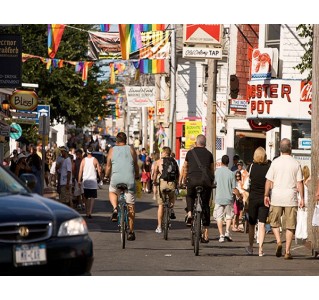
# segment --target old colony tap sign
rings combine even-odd
[[[312,83],[300,80],[290,80],[275,79],[271,80],[253,80],[248,83],[248,98],[247,119],[287,119],[310,120],[311,116],[312,87]]]
[[[38,97],[36,93],[32,91],[31,91],[18,90],[14,91],[10,98],[10,102],[11,108],[19,110],[33,111],[37,106],[38,104]]]

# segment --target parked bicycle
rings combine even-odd
[[[193,216],[191,228],[191,243],[194,248],[195,257],[199,255],[199,245],[202,233],[202,203],[201,194],[203,190],[203,186],[196,186],[196,196],[194,205],[193,210]]]
[[[166,241],[168,238],[168,231],[170,227],[170,221],[171,205],[169,199],[169,193],[173,190],[166,188],[162,191],[164,195],[163,214],[163,220],[162,224],[163,228],[164,238]]]
[[[118,213],[118,225],[121,237],[121,241],[122,249],[124,249],[125,248],[125,244],[126,236],[128,228],[128,212],[125,193],[127,190],[127,185],[122,183],[116,185],[116,188],[121,191],[120,192],[118,203],[118,209],[117,207]]]

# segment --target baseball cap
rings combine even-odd
[[[59,147],[60,151],[64,151],[68,152],[69,151],[68,147],[64,146],[61,146]]]
[[[237,164],[238,165],[242,165],[243,167],[244,163],[242,160],[239,160]]]

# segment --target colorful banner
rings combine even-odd
[[[140,33],[141,39],[141,45],[137,51],[130,50],[129,59],[170,59],[170,39],[171,33],[168,31],[163,32],[161,31],[155,31],[151,32],[144,32]],[[96,32],[89,32],[88,49],[88,57],[93,60],[108,59],[122,59],[121,47],[120,42],[120,33]]]
[[[120,38],[121,47],[122,59],[126,60],[130,59],[130,54],[133,53],[137,52],[142,46],[140,27],[139,24],[119,24],[119,28]]]
[[[102,32],[108,32],[110,29],[110,24],[100,24],[100,28]]]
[[[141,32],[154,31],[164,31],[166,29],[166,25],[164,24],[140,24],[140,30]]]
[[[121,52],[120,37],[119,33],[99,32],[89,32],[88,49],[88,55],[89,59],[95,60],[106,59],[121,59],[122,57]]]
[[[48,54],[51,59],[53,59],[55,56],[57,52],[64,30],[65,26],[64,24],[48,24]]]
[[[168,73],[169,71],[169,62],[166,60],[160,59],[156,60],[144,59],[140,61],[139,65],[139,69],[141,74],[159,74]]]

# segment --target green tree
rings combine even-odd
[[[75,72],[75,66],[67,63],[61,68],[52,68],[50,71],[46,69],[46,64],[39,59],[32,58],[24,62],[22,68],[22,81],[28,83],[37,83],[39,86],[36,91],[42,103],[50,105],[51,113],[51,120],[55,119],[60,122],[65,123],[74,124],[78,127],[82,127],[88,124],[95,119],[98,115],[103,116],[109,114],[109,108],[106,102],[101,98],[106,94],[109,87],[108,81],[99,81],[98,78],[101,73],[101,64],[94,62],[92,67],[89,68],[87,85],[84,85],[81,74]],[[66,26],[55,58],[74,62],[83,61],[87,61],[88,43],[88,30],[96,30],[96,25],[78,25]],[[48,35],[47,24],[22,24],[24,25],[9,27],[0,27],[0,33],[10,33],[21,34],[22,38],[22,53],[48,58],[48,50],[47,45]]]
[[[297,30],[300,37],[309,38],[308,41],[304,46],[306,51],[302,57],[302,59],[301,63],[296,66],[295,68],[299,70],[302,73],[307,70],[309,70],[309,74],[307,80],[311,81],[312,77],[312,62],[313,42],[313,25],[309,24],[301,24],[297,26]]]

